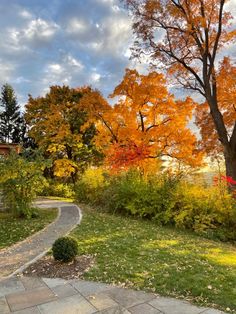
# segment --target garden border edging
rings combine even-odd
[[[4,277],[0,277],[0,282],[6,279],[8,279],[23,272],[28,266],[34,263],[38,260],[44,256],[45,256],[49,249],[46,249],[35,257],[17,269],[12,273]],[[50,226],[58,221],[61,215],[61,208],[67,205],[65,205],[58,207],[53,206],[53,203],[51,208],[57,208],[58,210],[58,215],[56,219],[44,228],[36,233],[20,242],[17,243],[9,247],[8,249],[10,248],[14,248],[20,245],[25,244],[23,243],[32,239],[37,235],[37,236],[44,231]],[[82,212],[80,208],[75,204],[73,203],[69,203],[68,206],[74,206],[77,208],[78,212],[78,218],[73,225],[64,235],[65,236],[69,234],[77,225],[79,225],[82,219]],[[6,249],[3,249],[3,251],[5,250],[6,252]]]

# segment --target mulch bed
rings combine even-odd
[[[85,255],[79,256],[73,261],[69,263],[64,263],[57,261],[55,261],[52,255],[47,255],[42,258],[24,270],[23,275],[26,276],[35,276],[49,278],[60,278],[68,280],[69,279],[78,279],[94,265],[94,257],[90,255]]]

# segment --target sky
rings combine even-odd
[[[30,93],[34,97],[45,95],[51,85],[67,85],[74,87],[89,85],[102,91],[103,95],[107,97],[121,80],[126,67],[135,68],[139,71],[143,71],[147,65],[129,59],[131,46],[133,41],[131,19],[128,14],[121,6],[119,0],[0,0],[0,10],[1,14],[0,25],[0,86],[7,83],[13,86],[19,102],[23,107]],[[236,0],[229,0],[229,7],[232,14],[236,17]],[[231,46],[231,51],[235,51]]]

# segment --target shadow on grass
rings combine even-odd
[[[85,274],[85,278],[99,281],[120,284],[137,289],[142,289],[166,295],[188,299],[206,306],[217,306],[224,310],[228,307],[236,310],[236,248],[230,245],[206,239],[190,233],[169,228],[159,227],[153,222],[138,220],[131,218],[99,213],[92,211],[86,211],[81,225],[72,233],[78,240],[81,254],[93,254],[96,258],[96,265]]]

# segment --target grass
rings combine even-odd
[[[74,202],[74,198],[63,197],[53,196],[42,196],[40,197],[39,196],[39,200],[40,198],[45,199],[54,200],[65,202]]]
[[[118,216],[105,213],[100,213],[83,206],[83,216],[82,223],[71,234],[77,238],[81,254],[93,254],[96,258],[96,264],[84,275],[85,279],[117,284],[131,288],[155,292],[163,295],[183,298],[197,304],[221,309],[236,314],[236,248],[230,245],[203,238],[191,233],[158,226],[153,222]]]
[[[13,214],[0,212],[0,249],[7,247],[30,236],[34,233],[42,229],[56,218],[57,214],[57,209],[44,209],[39,211],[39,216],[36,218],[27,219],[17,218],[12,215]]]

